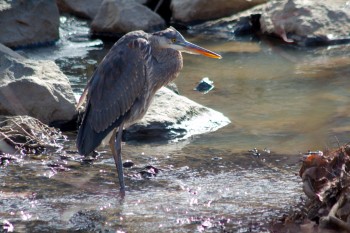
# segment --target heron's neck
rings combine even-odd
[[[152,75],[154,79],[156,84],[155,85],[158,90],[160,87],[165,85],[174,80],[178,75],[183,66],[183,62],[181,52],[171,49],[166,49],[154,47],[152,49],[152,60],[153,64],[152,69]]]

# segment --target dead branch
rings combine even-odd
[[[7,148],[11,148],[16,151],[20,151],[23,153],[30,153],[34,151],[42,151],[47,148],[55,148],[60,147],[58,141],[66,139],[59,130],[48,126],[36,119],[28,116],[13,116],[15,117],[0,116],[0,142],[3,146],[0,147],[0,153],[10,153]]]

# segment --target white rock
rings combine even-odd
[[[162,138],[167,140],[182,139],[187,138],[193,135],[211,132],[216,130],[230,123],[230,120],[221,113],[201,105],[183,96],[176,94],[167,88],[161,88],[156,94],[154,100],[147,113],[142,120],[126,129],[124,136],[129,140],[137,139],[147,137],[151,137]]]
[[[76,101],[68,79],[60,70],[56,64],[52,61],[36,61],[24,58],[10,49],[1,44],[0,46],[0,115],[28,115],[38,119],[47,124],[54,121],[67,121],[72,120],[76,113],[75,106]]]
[[[280,36],[285,42],[295,42],[307,44],[308,43],[326,43],[329,41],[334,41],[349,38],[350,26],[350,7],[347,0],[328,0],[322,1],[300,0],[281,0],[277,1],[271,1],[267,3],[261,15],[260,21],[261,25],[261,31],[266,34],[274,34]]]

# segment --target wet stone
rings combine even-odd
[[[208,77],[204,77],[198,84],[196,88],[193,89],[197,91],[198,91],[204,94],[206,94],[214,88],[213,81],[211,81]]]
[[[11,155],[7,154],[3,155],[0,155],[0,166],[5,166],[11,161],[16,161],[17,159],[17,158]]]
[[[134,166],[135,165],[134,162],[130,161],[132,160],[127,160],[123,163],[123,167],[126,168],[130,168]]]
[[[85,165],[89,165],[93,164],[93,162],[95,159],[91,157],[84,157],[81,161],[82,164]]]
[[[66,164],[58,163],[52,162],[54,163],[48,163],[47,166],[52,170],[56,172],[59,172],[67,171],[71,170],[64,165]]]
[[[74,230],[79,231],[90,232],[95,232],[103,229],[103,224],[106,220],[107,219],[98,212],[94,210],[81,210],[76,213],[71,217],[69,221],[74,225]]]
[[[258,158],[261,156],[266,156],[270,154],[271,153],[270,149],[266,148],[265,148],[261,151],[260,152],[257,148],[253,148],[253,149],[247,151],[251,154],[250,155],[254,156]]]
[[[222,160],[222,157],[213,157],[212,159],[213,161],[217,161]]]
[[[147,165],[149,166],[146,166],[141,170],[138,172],[137,177],[142,178],[151,178],[157,176],[160,171],[162,171],[162,169],[157,168],[151,165]]]

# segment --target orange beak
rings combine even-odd
[[[194,44],[187,41],[183,42],[185,43],[181,43],[182,51],[185,52],[192,54],[198,54],[206,56],[211,58],[220,59],[222,58],[222,56],[216,53],[206,49]]]

